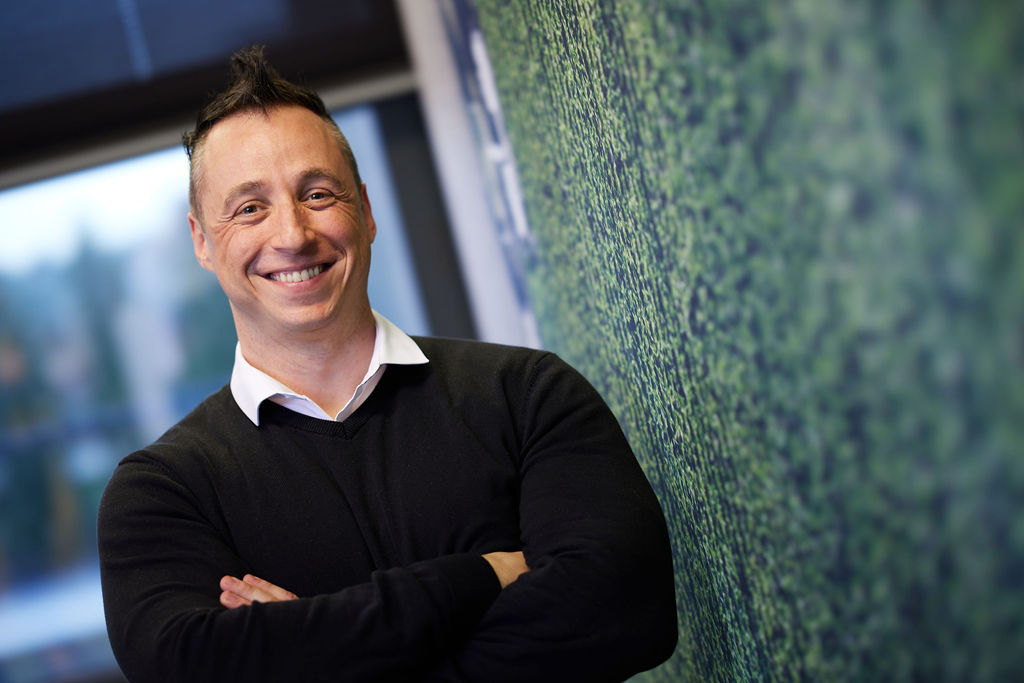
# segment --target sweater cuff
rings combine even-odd
[[[454,614],[454,627],[458,632],[470,631],[476,626],[480,619],[501,592],[500,582],[491,566],[481,555],[472,553],[462,553],[441,557],[429,561],[435,571],[444,579],[455,602],[459,607]]]

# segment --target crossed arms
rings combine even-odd
[[[224,607],[232,609],[244,606],[251,606],[253,602],[268,603],[298,599],[298,595],[251,574],[247,574],[241,578],[225,575],[220,582],[221,594],[219,600]],[[494,571],[503,590],[521,575],[529,570],[522,551],[511,552],[496,551],[482,555]]]
[[[230,397],[223,392],[156,446],[128,457],[116,471],[101,504],[100,545],[105,605],[112,647],[130,681],[423,680],[618,680],[663,661],[675,647],[676,615],[668,537],[660,507],[610,413],[585,381],[550,355],[509,375],[523,378],[494,390],[524,405],[508,429],[480,430],[467,406],[467,427],[451,424],[427,441],[413,430],[396,429],[409,402],[397,392],[393,403],[374,394],[365,408],[388,415],[388,427],[380,426],[385,451],[403,454],[393,471],[383,459],[320,454],[322,438],[272,421],[255,437],[231,416]],[[371,417],[354,439],[331,443],[340,452],[378,429]],[[232,443],[260,438],[261,447],[236,454]],[[514,440],[519,450],[511,462],[502,454]],[[378,391],[387,396],[387,373]],[[439,415],[450,408],[439,400]],[[466,460],[470,447],[480,454]]]

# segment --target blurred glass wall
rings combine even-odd
[[[0,192],[0,213],[6,221],[0,253],[0,682],[95,680],[105,672],[118,676],[105,634],[95,543],[96,510],[106,480],[121,457],[147,444],[229,379],[236,338],[229,308],[215,278],[195,263],[187,222],[188,159],[178,147]],[[408,246],[375,107],[367,104],[336,113],[336,119],[349,138],[372,202],[378,233],[374,244],[370,296],[375,308],[412,335],[430,332]]]

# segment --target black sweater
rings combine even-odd
[[[513,680],[619,680],[668,658],[677,636],[669,537],[659,505],[611,413],[587,381],[552,354],[493,345],[417,338],[430,364],[389,367],[366,403],[344,422],[319,421],[264,402],[258,428],[243,415],[225,386],[152,445],[125,458],[113,474],[100,506],[99,537],[104,602],[111,645],[130,681]],[[220,577],[250,572],[294,592],[301,599],[226,610],[218,604]],[[481,553],[522,549],[532,570],[503,591]]]

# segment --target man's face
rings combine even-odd
[[[196,255],[201,265],[215,274],[230,303],[240,337],[287,340],[289,336],[352,324],[367,312],[366,286],[375,227],[364,187],[356,187],[350,170],[328,125],[312,112],[301,107],[287,106],[270,109],[267,115],[258,111],[237,113],[215,124],[202,145],[197,202],[201,215],[188,214]]]

